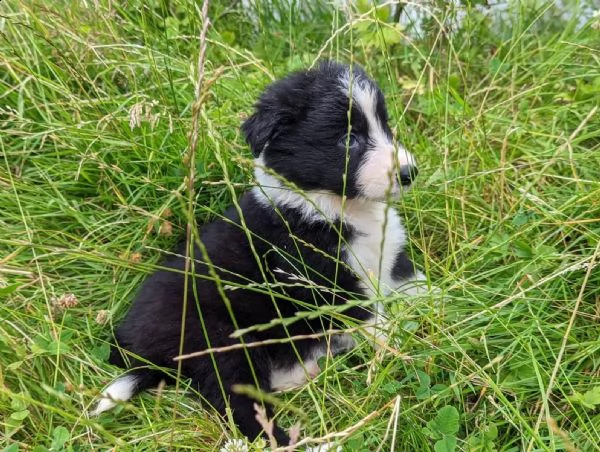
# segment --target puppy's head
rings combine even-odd
[[[332,62],[324,62],[316,69],[294,73],[270,85],[261,96],[251,117],[241,126],[256,158],[265,166],[304,190],[329,192],[354,198],[377,200],[400,194],[403,188],[408,188],[417,173],[415,159],[402,146],[394,142],[389,126],[384,96],[374,82],[358,66],[350,67]]]

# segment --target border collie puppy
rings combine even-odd
[[[355,344],[349,335],[323,335],[315,339],[293,339],[297,336],[319,333],[348,324],[364,323],[376,335],[384,315],[382,304],[375,301],[410,281],[422,278],[404,252],[406,237],[399,215],[385,203],[409,187],[417,173],[414,157],[392,139],[383,93],[362,69],[325,61],[318,68],[294,73],[270,85],[261,96],[253,113],[241,127],[256,159],[255,176],[258,183],[219,219],[200,228],[201,247],[195,246],[193,272],[185,283],[185,244],[145,281],[118,331],[110,362],[131,370],[106,388],[94,413],[102,412],[169,377],[165,371],[177,369],[181,343],[184,354],[220,347],[283,338],[282,342],[249,348],[240,347],[182,360],[180,373],[191,380],[193,387],[223,415],[228,403],[240,432],[252,439],[261,433],[261,427],[255,419],[254,400],[235,390],[234,385],[249,385],[266,392],[297,387],[319,372],[318,358],[350,349]],[[277,426],[274,432],[279,444],[287,444],[290,438]],[[241,337],[233,332],[247,330]]]

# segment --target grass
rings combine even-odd
[[[397,294],[385,301],[393,319],[392,348],[375,356],[367,343],[331,364],[323,375],[300,390],[278,396],[282,426],[302,421],[304,436],[319,437],[335,434],[345,450],[582,450],[600,450],[600,75],[599,19],[581,20],[579,4],[573,2],[563,9],[553,3],[513,2],[504,18],[472,7],[422,3],[429,8],[418,31],[411,24],[400,34],[389,10],[358,3],[351,13],[324,3],[270,2],[241,8],[238,2],[212,2],[205,69],[205,97],[198,113],[199,133],[194,165],[194,215],[200,223],[216,217],[251,181],[251,156],[239,133],[240,123],[267,82],[323,57],[359,62],[383,86],[398,139],[418,157],[421,171],[415,189],[399,203],[411,238],[411,254],[442,293],[408,299]],[[3,450],[177,449],[216,450],[237,433],[195,398],[169,387],[141,396],[97,419],[85,415],[101,387],[121,373],[106,362],[113,329],[127,309],[139,285],[173,243],[186,235],[188,200],[189,148],[201,26],[200,7],[191,1],[149,2],[44,2],[0,2],[0,402]]]

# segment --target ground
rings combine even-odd
[[[440,292],[417,297],[390,296],[384,303],[392,319],[391,346],[375,354],[366,342],[351,354],[323,364],[323,374],[300,390],[275,395],[281,426],[302,423],[302,438],[337,438],[344,450],[480,450],[598,450],[600,442],[600,60],[600,17],[581,15],[578,2],[564,2],[567,13],[551,2],[512,2],[501,16],[467,2],[418,2],[401,9],[358,1],[350,8],[315,2],[211,2],[208,38],[201,40],[201,7],[192,1],[46,1],[0,2],[0,319],[0,415],[4,450],[176,449],[217,450],[239,434],[185,391],[186,382],[138,397],[99,418],[87,416],[100,389],[121,373],[107,363],[108,344],[142,280],[174,242],[184,237],[187,221],[215,219],[234,198],[251,184],[251,156],[238,128],[266,83],[297,68],[306,67],[323,57],[359,63],[379,82],[388,99],[392,125],[399,140],[417,156],[421,170],[415,187],[398,205],[410,235],[410,253]],[[197,100],[198,60],[201,42],[205,42],[204,82]],[[193,156],[189,143],[196,117],[198,146]],[[418,25],[405,17],[421,17]]]

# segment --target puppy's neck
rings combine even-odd
[[[366,218],[371,223],[385,221],[386,213],[390,209],[385,203],[357,198],[349,199],[328,191],[310,190],[302,190],[266,169],[259,157],[255,166],[255,177],[258,185],[252,191],[255,198],[261,205],[282,210],[294,210],[303,222],[314,222],[323,221],[332,223],[341,220],[349,225],[364,224]]]

